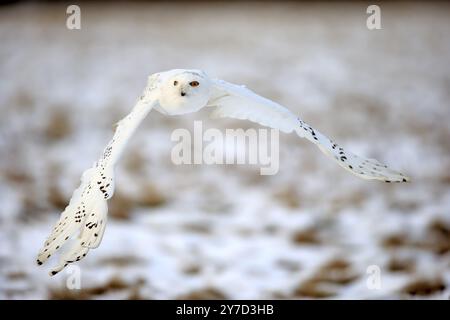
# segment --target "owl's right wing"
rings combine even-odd
[[[122,154],[127,143],[139,125],[153,107],[158,105],[159,94],[157,89],[158,73],[149,77],[149,83],[133,109],[125,118],[118,122],[114,136],[105,149],[100,159],[95,163],[93,167],[85,171],[82,175],[80,186],[75,190],[70,201],[52,230],[37,258],[37,264],[41,265],[49,259],[53,253],[73,239],[73,246],[60,256],[59,264],[50,272],[51,276],[56,274],[69,264],[80,260],[85,257],[89,250],[99,246],[105,229],[108,209],[106,201],[112,197],[114,190],[114,167]]]
[[[373,179],[388,182],[406,182],[410,179],[401,173],[391,169],[385,165],[374,159],[369,159],[358,156],[344,149],[333,141],[297,117],[289,110],[283,106],[259,95],[248,89],[244,86],[237,85],[221,80],[215,79],[213,83],[212,97],[208,104],[217,108],[212,112],[211,117],[216,118],[228,117],[252,121],[288,133],[294,131],[301,137],[305,138],[316,145],[324,153],[330,157],[344,169],[364,179]]]

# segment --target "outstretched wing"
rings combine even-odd
[[[345,150],[340,146],[324,135],[307,124],[286,108],[270,100],[258,95],[245,87],[233,84],[220,80],[214,80],[212,97],[207,106],[213,106],[217,108],[212,112],[211,117],[216,118],[229,117],[249,120],[288,133],[295,131],[299,136],[307,139],[319,147],[321,151],[336,161],[341,167],[362,178],[381,180],[387,182],[406,182],[410,179],[401,173],[390,169],[376,160],[363,158]]]
[[[114,190],[114,168],[131,136],[145,117],[158,102],[157,91],[158,73],[149,78],[148,84],[132,111],[125,118],[118,122],[114,136],[105,149],[101,157],[92,167],[83,173],[80,186],[75,190],[68,205],[62,213],[59,219],[38,255],[37,260],[39,266],[48,260],[56,250],[60,249],[64,245],[68,245],[69,240],[73,242],[71,248],[61,255],[59,263],[49,274],[55,275],[70,263],[77,261],[85,257],[89,250],[99,246],[105,229],[108,209],[107,200],[112,197]]]

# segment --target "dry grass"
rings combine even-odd
[[[352,268],[350,263],[348,261],[340,259],[336,259],[330,261],[325,264],[309,279],[301,283],[293,292],[294,297],[299,298],[330,298],[337,295],[341,286],[345,286],[355,281],[358,277]]]
[[[55,106],[52,111],[49,115],[48,121],[44,130],[45,137],[49,140],[60,140],[65,138],[69,136],[73,131],[72,124],[70,119],[70,115],[68,113],[63,107],[59,106]]]
[[[220,300],[227,299],[226,295],[223,294],[220,290],[213,288],[205,288],[201,289],[195,290],[185,294],[176,297],[176,299],[181,300]]]
[[[130,297],[137,297],[137,290],[146,283],[142,280],[138,280],[134,283],[130,284],[118,277],[112,277],[109,281],[104,284],[88,288],[84,288],[77,290],[70,290],[66,288],[54,289],[50,290],[49,299],[58,300],[83,300],[92,299],[98,297],[102,295],[123,291],[128,292]]]
[[[421,279],[412,282],[403,288],[402,293],[414,296],[424,296],[431,295],[442,292],[446,289],[446,283],[441,279]]]
[[[411,259],[402,259],[394,257],[389,261],[387,267],[390,272],[398,273],[396,272],[405,273],[412,273],[416,270],[416,266],[414,261]]]
[[[304,230],[296,231],[292,237],[292,241],[296,244],[299,245],[310,244],[317,245],[321,243],[319,232],[316,228],[310,228]]]

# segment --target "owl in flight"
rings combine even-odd
[[[365,159],[345,150],[336,143],[306,123],[283,106],[261,96],[243,86],[237,85],[220,80],[209,78],[203,71],[176,69],[149,76],[147,85],[131,112],[117,124],[115,134],[94,166],[83,173],[80,186],[75,190],[69,202],[38,255],[37,264],[42,265],[59,249],[68,242],[72,242],[72,246],[61,255],[59,263],[49,274],[55,275],[70,263],[76,262],[85,257],[89,250],[98,247],[103,236],[107,219],[107,200],[112,197],[114,190],[114,168],[124,150],[126,144],[136,129],[149,112],[154,109],[166,115],[178,115],[195,112],[205,107],[213,107],[212,118],[229,117],[248,120],[288,133],[294,132],[299,136],[306,139],[318,146],[320,150],[346,170],[362,178],[393,182],[406,182],[410,179],[401,173],[393,170],[373,159]]]

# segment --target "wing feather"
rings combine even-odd
[[[364,179],[373,179],[388,182],[406,182],[410,180],[407,176],[390,168],[376,160],[363,158],[345,150],[326,136],[303,121],[283,106],[257,94],[243,86],[236,85],[222,80],[214,80],[214,92],[208,105],[216,108],[211,115],[212,118],[219,118],[228,117],[252,121],[268,127],[274,128],[286,133],[294,131],[301,137],[305,138],[318,146],[323,153],[330,157],[346,170]]]
[[[80,186],[74,192],[68,206],[66,207],[38,255],[36,262],[40,265],[47,261],[56,251],[72,240],[73,246],[61,256],[58,265],[51,271],[50,275],[55,275],[70,263],[78,261],[85,257],[90,249],[98,247],[104,234],[108,210],[107,201],[114,194],[114,168],[132,135],[145,117],[158,102],[155,86],[155,77],[151,76],[143,95],[139,99],[132,111],[117,124],[116,130],[112,139],[104,150],[101,158],[92,167],[83,173]]]

